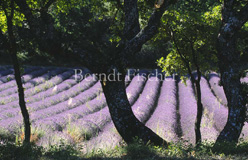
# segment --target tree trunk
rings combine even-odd
[[[201,99],[202,95],[201,97],[200,79],[201,81],[201,73],[199,69],[198,64],[197,66],[198,70],[197,68],[197,74],[196,72],[197,80],[195,77],[192,73],[190,67],[189,69],[189,65],[187,65],[188,67],[188,71],[190,75],[193,88],[194,88],[194,93],[196,94],[197,108],[197,114],[195,122],[195,131],[196,145],[201,144],[202,140],[201,136],[201,132],[200,127],[201,129],[201,123],[203,112],[203,107]]]
[[[216,148],[220,142],[232,142],[237,143],[241,132],[244,125],[246,113],[246,96],[243,92],[242,86],[240,80],[241,75],[240,74],[240,54],[236,48],[237,38],[237,34],[248,19],[247,10],[248,12],[248,4],[241,8],[240,11],[236,11],[234,7],[233,7],[236,2],[232,0],[225,0],[222,10],[222,22],[219,34],[217,40],[218,62],[219,67],[221,75],[221,80],[227,100],[228,109],[228,115],[227,124],[221,132],[216,141]],[[237,3],[240,7],[241,7],[241,3]]]
[[[222,28],[220,34],[218,38],[218,53],[219,65],[221,76],[221,80],[228,103],[228,109],[229,107],[227,124],[221,132],[217,139],[216,143],[227,141],[225,142],[233,142],[237,143],[245,121],[246,111],[245,95],[242,92],[242,88],[240,80],[239,63],[240,58],[240,54],[236,50],[236,38],[234,33],[229,33],[226,27],[229,25],[225,24]],[[232,34],[234,36],[228,36]]]
[[[25,130],[25,134],[24,145],[29,145],[30,143],[31,130],[30,127],[29,114],[26,107],[24,96],[24,90],[22,84],[20,69],[17,56],[17,49],[16,42],[13,30],[13,23],[12,21],[14,13],[14,4],[13,0],[11,2],[11,14],[9,17],[6,11],[5,13],[7,18],[7,21],[8,33],[9,41],[8,39],[9,44],[8,49],[12,59],[15,73],[15,79],[18,87],[19,103],[21,110],[21,111],[23,118]]]
[[[195,83],[196,87],[197,103],[197,115],[195,123],[195,130],[196,140],[196,144],[200,144],[202,140],[201,137],[201,132],[200,130],[202,117],[203,111],[203,106],[201,100],[201,95],[200,80],[201,78],[198,78]],[[199,76],[201,77],[201,75]]]
[[[105,81],[101,81],[101,82],[106,99],[112,119],[117,130],[125,142],[129,144],[133,142],[135,138],[138,138],[142,140],[145,144],[149,142],[150,142],[156,145],[167,145],[167,143],[150,129],[148,128],[136,118],[133,112],[130,104],[127,97],[125,87],[124,76],[126,74],[121,74],[120,79],[121,80],[111,81],[107,80]]]
[[[26,107],[24,96],[24,90],[22,84],[21,78],[20,69],[18,62],[17,57],[15,53],[11,53],[12,60],[14,65],[15,77],[16,82],[18,87],[19,103],[21,110],[21,111],[23,118],[24,123],[25,135],[24,144],[29,144],[30,142],[31,129],[30,126],[29,114]]]

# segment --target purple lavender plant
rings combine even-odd
[[[110,149],[114,149],[117,145],[119,145],[122,140],[121,136],[118,133],[114,126],[113,122],[111,122],[103,128],[102,132],[99,133],[99,134],[88,141],[85,141],[84,144],[85,145],[84,150],[87,152],[94,150],[102,149],[106,149],[106,150]]]
[[[28,74],[23,76],[22,78],[23,80],[24,85],[26,81],[27,82],[35,77],[41,76],[42,74],[47,72],[49,69],[50,68],[43,68],[45,69],[36,70]],[[0,97],[3,97],[8,96],[14,93],[17,93],[17,89],[16,84],[14,87],[10,88],[7,89],[1,92],[1,96]]]
[[[36,87],[30,89],[25,91],[26,96],[25,96],[26,98],[30,96],[32,96],[38,93],[49,89],[50,88],[55,87],[56,85],[61,83],[69,77],[70,77],[72,72],[68,71],[69,72],[66,72],[61,75],[58,76],[60,77],[55,77],[51,79],[45,83],[42,84]],[[18,107],[18,106],[17,102],[14,102],[18,100],[18,95],[16,94],[11,96],[10,96],[7,98],[0,98],[0,102],[4,102],[4,107],[3,105],[0,109],[0,112],[5,111],[3,110],[14,108]],[[13,102],[14,103],[10,104],[7,104],[11,102]]]
[[[180,119],[183,137],[183,139],[187,141],[192,144],[195,144],[195,133],[194,126],[197,113],[197,105],[190,80],[187,80],[186,82],[186,86],[184,83],[180,82],[178,83],[179,97],[179,107]]]
[[[157,101],[158,95],[161,85],[161,80],[154,76],[150,77],[149,77],[142,93],[138,100],[135,103],[132,107],[134,113],[137,118],[142,122],[146,122],[151,114],[152,111],[154,110],[156,101]]]
[[[56,113],[59,113],[66,109],[73,108],[81,104],[81,103],[85,103],[86,100],[94,98],[99,91],[99,86],[100,84],[94,86],[94,88],[93,88],[89,90],[89,89],[94,83],[94,81],[88,81],[77,84],[76,86],[75,86],[71,88],[70,92],[66,91],[64,91],[54,96],[45,99],[47,100],[45,101],[33,103],[30,107],[27,105],[29,108],[29,110],[31,117],[36,117],[33,119],[39,119],[43,117],[43,116],[47,116],[52,115]],[[19,112],[19,108],[14,108],[16,109],[10,109],[6,110],[0,114],[0,119],[2,120],[3,119],[8,120],[8,115],[12,115],[16,116]],[[73,102],[69,102],[72,101],[73,99]],[[83,92],[82,93],[82,94],[79,93]]]
[[[151,116],[151,118],[147,121],[146,126],[147,126],[153,130],[153,131],[166,140],[170,142],[172,141],[174,142],[178,141],[178,137],[175,132],[176,128],[176,122],[177,124],[176,117],[176,107],[177,103],[176,96],[176,86],[175,81],[171,78],[173,77],[166,77],[166,78],[163,82],[163,83],[159,97],[157,106],[154,112]]]
[[[205,110],[206,108],[209,118],[212,119],[213,119],[213,125],[216,129],[216,130],[220,132],[224,127],[227,121],[228,111],[228,109],[220,103],[216,97],[214,96],[209,87],[207,80],[203,77],[201,79],[201,85],[202,99],[202,103]]]
[[[45,72],[43,71],[48,69],[40,69],[38,70],[38,67],[37,70],[35,71],[32,70],[34,69],[29,69],[25,71],[27,72],[24,72],[24,76],[23,74],[22,79],[23,83],[24,83],[32,79],[32,74],[33,74],[38,71]],[[12,88],[10,87],[15,87],[16,85],[16,83],[13,77],[12,81],[11,79],[9,82],[7,77],[7,82],[2,84],[0,87],[0,93],[7,89]],[[12,76],[14,74],[13,72]],[[38,73],[40,76],[39,72]]]
[[[219,83],[220,79],[217,73],[213,72],[214,73],[209,74],[209,81],[211,88],[219,100],[223,105],[227,106],[227,100],[222,86],[219,86]]]

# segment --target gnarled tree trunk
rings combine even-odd
[[[219,65],[221,76],[221,80],[228,103],[228,117],[227,124],[221,132],[216,141],[216,145],[222,142],[237,142],[243,127],[245,121],[246,111],[246,98],[242,90],[240,79],[241,75],[240,74],[240,54],[237,50],[237,33],[248,19],[248,4],[245,5],[240,11],[236,11],[234,8],[235,1],[231,0],[225,0],[222,12],[222,23],[218,37],[217,44],[218,55]]]
[[[228,38],[226,35],[231,33],[225,33],[225,28],[222,28],[222,32],[219,37],[218,40],[219,61],[219,65],[221,76],[221,82],[223,86],[227,98],[228,104],[228,117],[227,124],[221,132],[216,142],[228,141],[229,142],[237,142],[243,127],[245,121],[246,113],[246,107],[245,98],[242,92],[242,88],[240,80],[239,61],[240,54],[236,52],[236,38],[232,36]]]
[[[133,112],[130,104],[127,97],[125,87],[125,82],[124,80],[125,74],[121,73],[120,80],[112,81],[107,80],[105,81],[101,81],[101,82],[103,89],[107,102],[111,116],[112,119],[117,130],[124,140],[124,141],[128,143],[132,143],[135,138],[139,138],[140,139],[145,143],[150,142],[156,145],[166,145],[167,143],[160,137],[138,120],[135,116]]]

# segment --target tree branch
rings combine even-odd
[[[174,35],[175,35],[174,31],[170,28],[172,34],[171,34],[173,42],[174,42],[176,49],[181,58],[186,66],[188,71],[188,73],[190,76],[193,83],[194,85],[196,81],[192,73],[192,72],[191,68],[189,64],[189,60],[187,60],[187,59],[182,53],[179,48],[177,44],[177,42]]]
[[[239,13],[238,19],[241,21],[241,24],[239,25],[243,26],[248,20],[248,2],[241,10]]]
[[[162,4],[161,4],[160,8],[154,8],[154,10],[148,22],[148,25],[143,29],[133,38],[127,42],[125,42],[125,46],[123,51],[121,52],[120,56],[122,56],[122,61],[123,65],[127,65],[128,64],[128,60],[133,57],[134,54],[140,51],[143,44],[144,44],[153,37],[156,33],[160,24],[161,18],[163,14],[169,6],[170,5],[176,2],[178,0],[167,0],[167,1]],[[122,46],[124,42],[122,40],[120,43],[120,46]]]
[[[139,31],[140,31],[139,16],[138,9],[137,0],[125,0],[124,3],[125,22],[124,31],[124,37],[129,40],[136,36]]]
[[[224,3],[224,5],[222,11],[222,23],[224,23],[223,27],[226,29],[223,29],[230,32],[235,31],[235,33],[241,29],[244,24],[248,21],[248,3],[238,12],[235,10],[234,10],[233,6],[235,1],[233,0],[225,0]]]
[[[198,60],[197,55],[195,52],[195,50],[193,46],[193,42],[191,40],[190,44],[193,56],[193,62],[195,66],[196,66],[198,79],[197,78],[198,84],[200,82],[201,78],[201,73],[200,68],[198,64]]]

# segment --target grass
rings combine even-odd
[[[18,144],[7,142],[2,142],[0,145],[0,159],[9,160],[55,160],[57,159],[62,160],[66,160],[97,159],[112,159],[129,160],[144,159],[148,160],[169,159],[233,159],[248,159],[248,142],[242,142],[237,145],[230,144],[226,144],[220,145],[221,150],[217,152],[213,152],[212,149],[213,143],[209,143],[205,142],[197,147],[184,145],[184,143],[172,144],[168,145],[167,148],[160,147],[149,144],[144,146],[141,142],[136,141],[136,142],[127,146],[124,142],[121,146],[117,146],[111,150],[104,150],[100,149],[96,150],[93,150],[89,153],[83,153],[84,148],[81,146],[73,146],[62,143],[58,146],[49,146],[49,148],[45,148],[37,146],[33,144],[29,147]]]

